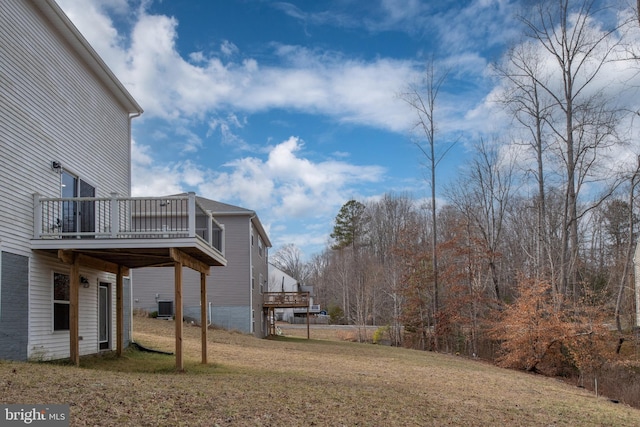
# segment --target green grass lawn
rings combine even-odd
[[[174,356],[128,350],[122,358],[111,356],[82,358],[80,369],[60,363],[0,363],[0,400],[4,403],[65,403],[71,405],[71,425],[192,426],[356,426],[494,426],[640,426],[640,411],[605,399],[553,379],[501,369],[491,365],[458,357],[389,347],[327,340],[308,340],[295,337],[262,340],[241,334],[216,330],[209,332],[209,365],[200,365],[200,328],[185,325],[184,336],[185,373],[176,373]],[[173,352],[173,321],[134,318],[134,337],[142,345]]]

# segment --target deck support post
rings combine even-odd
[[[207,303],[206,280],[206,274],[202,272],[200,274],[200,289],[201,311],[201,347],[202,345],[201,362],[203,364],[207,364],[207,338],[208,328]]]
[[[174,263],[175,289],[175,343],[176,365],[176,371],[184,371],[183,352],[183,324],[182,279],[182,265],[179,261]]]
[[[118,357],[122,357],[124,346],[123,329],[124,321],[123,298],[123,293],[124,267],[120,266],[119,265],[116,277],[116,353]]]

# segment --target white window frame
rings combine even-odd
[[[55,308],[56,304],[65,304],[70,306],[70,300],[55,300],[55,279],[56,275],[61,275],[69,277],[69,294],[71,290],[70,287],[70,275],[67,273],[63,273],[59,271],[52,271],[51,278],[51,282],[52,286],[51,290],[52,294],[51,295],[52,301],[51,306],[52,310],[51,315],[51,328],[52,332],[57,333],[62,333],[70,331],[70,324],[68,329],[56,329],[55,312]],[[67,321],[70,322],[70,319]]]

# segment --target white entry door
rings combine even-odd
[[[110,284],[108,283],[101,282],[99,287],[98,310],[98,321],[99,349],[102,350],[110,349],[111,314],[110,293]]]

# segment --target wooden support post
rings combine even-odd
[[[124,321],[123,298],[123,285],[124,269],[121,265],[118,269],[118,272],[116,276],[116,353],[118,357],[122,356],[123,352],[124,345],[123,330]]]
[[[70,347],[70,361],[77,366],[79,366],[80,359],[79,350],[79,291],[80,273],[78,257],[74,257],[72,265],[71,263],[69,309],[69,325]]]
[[[206,280],[206,273],[200,273],[200,288],[201,310],[201,344],[202,348],[201,361],[202,364],[207,364],[207,336],[208,328],[207,303]]]
[[[183,318],[182,295],[182,264],[178,262],[174,263],[175,275],[175,336],[176,370],[180,371],[184,371],[183,352]]]
[[[307,325],[307,338],[309,341],[310,337],[310,328],[309,311],[309,307],[307,304],[307,311],[306,315]]]

